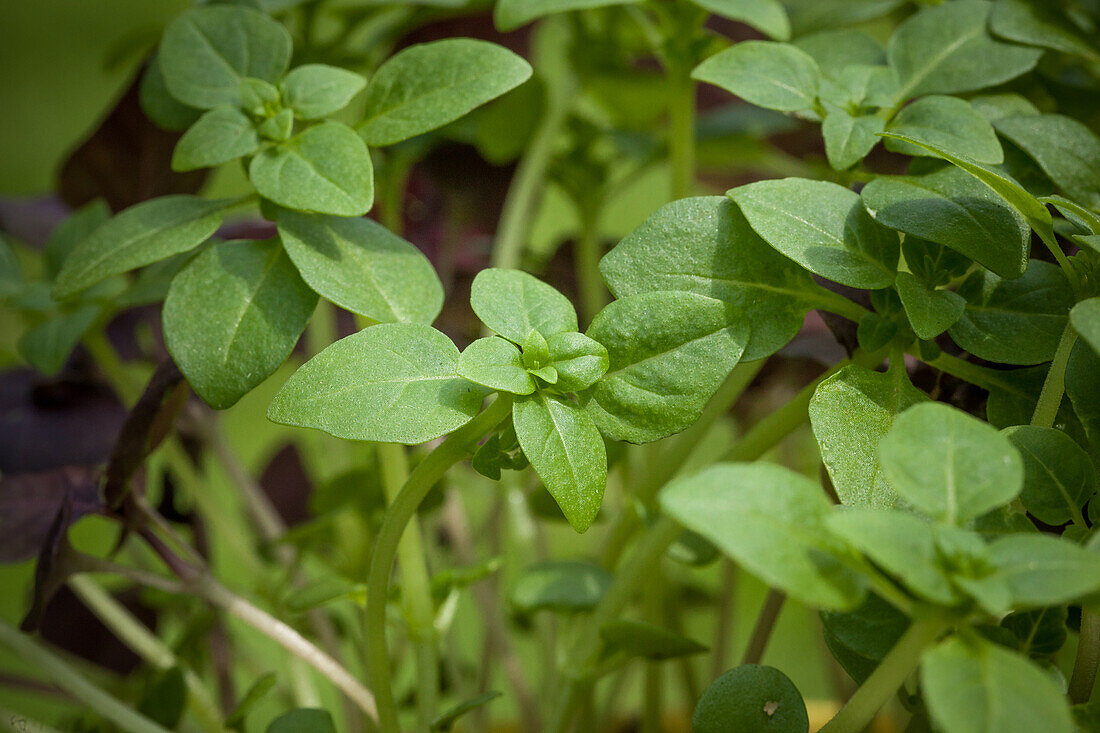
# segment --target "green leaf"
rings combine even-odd
[[[1100,215],[1076,202],[1055,194],[1050,196],[1042,197],[1038,199],[1043,203],[1055,206],[1062,215],[1075,226],[1092,233],[1100,233]]]
[[[760,181],[733,189],[726,194],[734,199],[755,231],[778,250],[816,274],[852,287],[877,289],[889,286],[894,280],[899,252],[899,235],[875,222],[864,208],[859,195],[834,183],[796,178]]]
[[[1003,277],[1018,277],[1025,272],[1030,248],[1030,233],[1025,219],[987,186],[958,168],[947,166],[939,170],[922,175],[878,177],[862,189],[863,202],[873,217],[882,224],[918,238],[944,245],[979,262]]]
[[[371,158],[363,141],[352,129],[338,122],[326,121],[307,129],[284,143],[267,148],[253,158],[249,168],[249,178],[262,196],[287,208],[346,216],[362,216],[372,207],[374,193]]]
[[[1100,353],[1100,297],[1094,297],[1077,303],[1070,311],[1069,318],[1075,329],[1084,341],[1088,343],[1096,353]]]
[[[497,0],[494,9],[494,22],[497,29],[505,32],[514,30],[532,21],[545,16],[564,12],[632,3],[638,0]]]
[[[887,53],[889,62],[898,72],[902,88],[902,99],[929,94],[948,94],[970,91],[998,85],[1025,73],[1033,68],[1042,54],[1039,50],[999,42],[991,37],[986,28],[992,4],[981,0],[960,0],[940,6],[925,8],[898,25],[888,44]]]
[[[237,109],[229,107],[220,107],[206,112],[186,131],[177,144],[172,157],[172,169],[178,171],[186,171],[216,166],[254,152],[260,144],[259,138],[249,118]]]
[[[885,63],[886,58],[884,49],[875,38],[863,31],[852,29],[834,29],[821,31],[797,37],[792,43],[813,58],[824,76],[838,79],[848,69],[858,66],[878,66]]]
[[[276,240],[227,242],[218,244],[195,258],[174,278],[164,304],[163,322],[166,347],[198,395],[216,409],[227,409],[274,372],[288,358],[316,307],[317,297],[302,280]]]
[[[662,206],[600,261],[600,271],[616,298],[624,298],[641,293],[666,290],[689,291],[728,302],[752,327],[743,360],[764,359],[787,343],[797,334],[820,289],[805,270],[778,252],[759,237],[732,201],[720,195],[681,199]]]
[[[1035,610],[1019,612],[1010,614],[1002,620],[1000,626],[1011,631],[1019,643],[1018,651],[1032,658],[1049,658],[1059,651],[1064,645],[1067,638],[1066,624],[1068,616],[1067,606],[1055,606]]]
[[[830,651],[845,670],[857,683],[862,684],[894,646],[910,625],[910,619],[878,596],[871,593],[857,609],[847,612],[821,611],[824,639]]]
[[[1004,154],[992,125],[965,100],[948,96],[932,95],[917,100],[903,108],[891,121],[888,130],[957,154],[965,155],[981,163],[1000,164],[1004,159]],[[887,139],[885,147],[891,151],[913,156],[935,155],[923,148],[897,140]]]
[[[500,691],[491,691],[461,702],[435,717],[431,722],[430,729],[433,733],[450,731],[457,720],[464,715],[502,696]]]
[[[1091,61],[1099,61],[1100,57],[1092,46],[1068,20],[1061,8],[1024,0],[1000,0],[994,4],[990,20],[990,30],[996,35],[1015,42],[1042,47],[1082,57]]]
[[[202,114],[201,110],[185,105],[170,94],[165,83],[158,54],[154,54],[149,60],[140,81],[139,90],[139,101],[142,111],[156,126],[169,131],[182,131],[194,123]]]
[[[521,352],[514,344],[496,336],[475,340],[460,355],[457,368],[459,374],[469,380],[492,389],[522,395],[528,395],[535,391],[536,385],[534,378],[529,374],[523,364]]]
[[[638,443],[652,442],[685,429],[697,420],[704,406],[738,362],[748,340],[748,325],[740,314],[722,301],[688,292],[663,291],[634,295],[614,301],[595,316],[587,334],[605,346],[609,355],[609,370],[595,386],[587,408],[602,432],[612,439]]]
[[[891,132],[884,132],[883,136],[906,141],[935,153],[978,179],[994,191],[1017,210],[1037,233],[1048,241],[1054,241],[1051,215],[1044,205],[1027,191],[1017,182],[1001,172],[964,156],[956,155],[928,143]]]
[[[1016,426],[1003,431],[1020,453],[1024,464],[1024,486],[1020,499],[1029,512],[1047,525],[1058,526],[1080,516],[1082,507],[1096,491],[1096,470],[1086,452],[1070,437],[1060,430],[1035,426]]]
[[[1092,208],[1100,207],[1100,139],[1086,126],[1072,118],[1055,114],[1003,117],[994,123],[996,130],[1017,145],[1036,161],[1049,178],[1070,197]]]
[[[963,297],[952,291],[932,288],[910,273],[899,272],[895,284],[910,323],[917,336],[923,339],[931,339],[941,334],[953,325],[962,317],[966,304]]]
[[[472,284],[470,300],[474,312],[489,329],[515,343],[522,345],[532,331],[538,332],[544,339],[557,333],[578,331],[577,313],[568,298],[549,285],[526,273],[516,270],[489,268],[478,273]]]
[[[284,210],[278,213],[278,230],[287,252],[307,283],[320,295],[341,307],[379,322],[412,322],[429,324],[438,316],[443,304],[443,288],[429,260],[416,247],[371,219],[307,214]]]
[[[1033,733],[1040,730],[1046,733],[1073,733],[1074,729],[1068,706],[1060,689],[1043,670],[1018,654],[973,634],[965,638],[955,635],[924,654],[921,660],[921,685],[932,720],[943,730],[953,733]]]
[[[1023,479],[1022,461],[1011,443],[993,427],[959,410],[940,403],[924,403],[913,406],[901,413],[890,431],[880,444],[880,460],[888,480],[900,496],[921,511],[950,524],[958,524],[983,514],[1012,500],[1021,491]]]
[[[504,47],[488,42],[465,38],[453,38],[408,47],[387,60],[376,72],[367,86],[364,121],[359,128],[367,143],[375,146],[390,145],[441,127],[523,83],[532,75],[532,69],[526,61]]]
[[[1063,273],[1056,265],[1033,259],[1023,277],[1007,281],[990,272],[975,272],[964,281],[957,292],[968,302],[963,315],[949,331],[954,342],[979,358],[1000,363],[1026,365],[1038,364],[1052,359],[1065,326],[1073,296]]]
[[[846,110],[854,114],[869,113],[873,107],[889,108],[895,105],[898,84],[896,72],[888,66],[862,64],[847,67],[834,73],[823,81],[820,96],[827,109],[831,106]],[[882,117],[875,115],[880,121],[884,121]]]
[[[864,158],[879,141],[878,134],[883,131],[885,123],[879,116],[872,114],[864,114],[854,115],[845,109],[833,108],[828,111],[822,124],[822,130],[827,158],[832,167],[839,171],[848,169]]]
[[[1015,606],[1044,607],[1077,600],[1100,589],[1100,553],[1094,553],[1064,538],[1037,533],[1007,535],[994,540],[989,546],[989,554],[1000,578],[1007,582]]]
[[[1027,98],[1015,93],[1005,92],[980,95],[969,99],[971,106],[980,114],[992,123],[1002,118],[1026,115],[1036,115],[1041,113]]]
[[[826,521],[831,512],[831,505],[818,484],[783,467],[761,462],[749,464],[723,463],[713,465],[694,475],[676,479],[662,490],[659,496],[661,508],[680,523],[710,540],[726,554],[765,582],[812,606],[836,609],[849,609],[859,605],[865,594],[862,582],[843,564],[849,551],[842,541],[828,530]]]
[[[551,335],[547,340],[548,353],[551,367],[555,369],[558,377],[555,384],[558,389],[569,392],[577,392],[587,388],[600,379],[606,372],[609,367],[609,356],[607,350],[602,344],[583,334],[572,332],[564,332]]]
[[[269,419],[284,424],[321,429],[337,437],[362,441],[416,444],[427,442],[462,426],[476,415],[488,391],[456,374],[459,351],[446,335],[424,324],[390,323],[373,326],[333,343],[299,369],[275,397],[268,411]]]
[[[94,305],[84,305],[69,313],[59,315],[33,327],[23,333],[18,342],[18,348],[21,355],[40,373],[49,376],[61,370],[72,351],[99,314],[99,307]]]
[[[566,612],[582,612],[594,608],[604,595],[612,582],[612,576],[600,566],[588,562],[574,561],[549,561],[530,566],[517,578],[511,594],[512,605],[521,612],[528,613],[543,610]]]
[[[697,733],[729,733],[733,731],[756,731],[772,733],[807,733],[809,726],[808,714],[802,696],[792,681],[780,671],[772,667],[747,664],[729,670],[709,685],[697,703],[692,719],[692,732]]]
[[[248,714],[263,697],[275,687],[277,680],[276,674],[269,672],[256,679],[247,689],[236,706],[226,718],[225,722],[228,729],[235,730],[242,730]]]
[[[876,564],[916,595],[939,605],[950,606],[959,601],[949,578],[941,566],[932,527],[922,518],[898,511],[864,508],[847,508],[828,517],[828,528],[862,552]]]
[[[782,5],[778,0],[692,0],[696,5],[717,15],[746,24],[779,41],[789,40],[791,34],[789,21]]]
[[[628,620],[614,620],[600,627],[599,634],[604,646],[602,653],[604,657],[622,655],[628,658],[638,657],[654,661],[660,661],[697,654],[707,651],[707,647],[689,638],[650,623]]]
[[[743,41],[707,59],[697,66],[691,74],[694,79],[718,86],[757,106],[783,111],[813,110],[819,89],[820,72],[814,59],[799,48],[785,43],[761,41]]]
[[[290,109],[283,109],[276,114],[263,121],[257,129],[260,136],[266,140],[279,143],[287,141],[292,136],[294,125],[294,112]]]
[[[513,407],[513,424],[523,452],[575,531],[584,532],[591,524],[599,510],[607,479],[607,459],[603,439],[590,414],[571,401],[538,391],[531,396],[517,399]]]
[[[159,61],[166,86],[174,98],[190,106],[205,109],[226,105],[237,106],[241,103],[240,86],[242,78],[251,77],[275,83],[285,72],[291,59],[292,39],[283,26],[263,13],[240,6],[213,5],[192,9],[179,16],[167,26],[160,46]]]
[[[898,497],[882,472],[878,456],[878,444],[890,430],[899,413],[913,405],[926,400],[926,395],[911,384],[901,368],[884,374],[853,365],[844,368],[818,386],[809,405],[809,416],[824,462],[839,498],[845,505],[884,508],[893,507]],[[860,430],[851,430],[854,423],[859,423]]]
[[[266,728],[266,733],[336,733],[336,729],[331,716],[326,710],[315,708],[299,708],[280,715]]]
[[[179,666],[174,666],[156,674],[136,708],[140,714],[169,730],[175,730],[182,719],[188,700],[188,692],[183,673]]]
[[[185,195],[173,195],[150,200],[128,208],[97,228],[75,248],[66,259],[53,286],[53,296],[58,299],[65,299],[109,277],[141,267],[192,249],[208,239],[219,227],[225,210],[234,202],[229,200],[207,200]]]
[[[286,75],[281,84],[284,103],[294,111],[298,117],[309,120],[323,118],[344,108],[366,85],[366,80],[358,74],[344,69],[323,64],[307,64],[295,68]]]
[[[63,266],[64,262],[75,248],[112,216],[107,202],[100,197],[77,210],[55,227],[45,247],[45,256],[47,273],[50,278],[55,278]]]

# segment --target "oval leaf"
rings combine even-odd
[[[698,701],[692,719],[692,730],[696,733],[729,733],[733,731],[768,733],[807,733],[809,726],[808,714],[802,696],[793,682],[780,671],[772,667],[748,664],[730,670],[711,683]]]
[[[287,74],[281,85],[284,101],[301,119],[319,119],[343,109],[366,85],[366,80],[358,74],[341,68],[320,64],[307,64],[295,68]]]
[[[236,108],[221,107],[207,112],[186,131],[177,144],[172,157],[172,170],[186,171],[216,166],[254,152],[259,145],[259,138],[250,119]]]
[[[931,95],[915,101],[907,106],[891,121],[888,129],[905,136],[928,143],[957,154],[961,153],[981,163],[1000,164],[1004,159],[1004,154],[992,125],[965,100],[949,96]],[[926,156],[931,154],[927,150],[902,141],[887,139],[886,148],[891,151],[914,156]]]
[[[1005,434],[1021,454],[1024,465],[1024,487],[1019,498],[1030,513],[1046,524],[1057,526],[1081,517],[1082,507],[1096,491],[1096,470],[1088,454],[1070,437],[1060,430],[1035,426],[1017,426],[1006,429]]]
[[[1086,126],[1074,119],[1062,115],[1047,114],[1007,117],[995,121],[996,129],[1032,157],[1056,185],[1071,198],[1093,208],[1100,207],[1100,139]]]
[[[553,287],[522,271],[492,268],[480,271],[472,283],[470,300],[474,312],[489,329],[520,346],[534,330],[545,339],[556,333],[577,331],[578,325],[576,312],[571,302]]]
[[[516,581],[511,595],[512,605],[522,612],[528,613],[541,610],[568,612],[582,612],[594,608],[604,595],[612,581],[612,576],[600,566],[580,561],[550,561],[531,566],[525,569]]]
[[[814,109],[820,80],[820,72],[813,58],[797,47],[784,43],[761,41],[743,41],[709,58],[697,66],[691,74],[694,79],[718,86],[757,106],[783,111],[799,111]]]
[[[465,378],[492,389],[523,395],[531,394],[537,388],[534,379],[525,369],[519,349],[514,344],[496,336],[475,340],[461,354],[458,361],[458,373]]]

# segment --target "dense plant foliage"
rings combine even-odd
[[[1100,104],[1099,10],[1093,2],[841,0],[541,0],[200,3],[169,22],[140,78],[141,108],[158,127],[179,132],[170,167],[179,173],[226,165],[240,170],[237,197],[164,194],[114,213],[95,201],[59,225],[40,257],[13,244],[0,251],[0,294],[25,321],[19,353],[42,374],[57,373],[81,343],[130,410],[103,471],[6,474],[0,513],[13,561],[36,560],[26,631],[36,630],[50,596],[65,584],[155,671],[139,687],[100,684],[36,639],[0,624],[0,641],[90,710],[80,725],[96,730],[424,731],[487,725],[500,679],[510,712],[527,731],[601,730],[633,704],[646,731],[660,731],[662,708],[694,710],[694,731],[809,731],[811,716],[789,670],[759,664],[785,598],[817,610],[827,651],[858,686],[822,731],[856,733],[897,696],[911,731],[1057,733],[1100,730],[1100,702],[1092,698],[1100,652],[1100,547],[1095,496],[1100,453]],[[467,294],[446,290],[431,259],[403,237],[409,172],[446,139],[464,142],[495,163],[518,161],[489,258],[467,293],[477,325],[435,327],[446,304]],[[223,432],[221,418],[262,393],[268,417],[307,458],[316,520],[288,530]],[[769,359],[793,341],[812,311],[821,312],[847,354],[735,437],[727,416]],[[716,639],[685,626],[682,604],[705,573],[752,574],[769,586],[741,665],[727,664],[730,586],[703,603]],[[575,221],[573,298],[533,274],[532,222],[551,184]],[[166,360],[122,363],[103,327],[123,310],[159,303]],[[530,39],[530,61],[494,42],[454,37],[391,48],[423,24],[491,13],[496,29]],[[601,221],[634,180],[657,171],[666,201],[605,252]],[[214,627],[237,647],[277,644],[276,656],[241,653],[228,674],[247,692],[216,702],[217,656],[199,651]],[[169,631],[155,636],[110,595],[119,578],[149,588]],[[108,548],[75,547],[68,529],[86,513],[112,518],[119,528]],[[163,476],[217,537],[214,548],[186,522],[163,516]],[[808,421],[824,470],[772,451]],[[821,154],[790,155],[762,139],[796,126],[820,141]],[[227,238],[227,222],[240,213],[264,220],[262,238]],[[646,670],[641,703],[621,704],[622,679],[635,666]],[[463,625],[477,628],[480,672],[458,648]],[[725,169],[757,171],[723,194],[708,181]],[[562,519],[597,545],[564,534],[548,553],[544,534]],[[683,670],[683,700],[663,688],[668,659]],[[698,685],[698,664],[716,646],[710,686]],[[473,530],[463,501],[493,504]],[[354,315],[356,331],[338,339],[336,312]],[[541,650],[519,657],[518,636],[538,638]],[[726,105],[697,110],[699,94]]]

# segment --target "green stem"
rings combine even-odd
[[[858,733],[866,728],[880,709],[889,701],[916,667],[924,650],[938,639],[951,625],[949,620],[938,616],[916,619],[891,650],[839,712],[821,729],[820,733]]]
[[[580,206],[581,224],[574,256],[576,273],[584,322],[588,323],[608,303],[608,294],[599,270],[599,262],[602,254],[598,220],[599,202],[593,204]]]
[[[1077,338],[1077,334],[1071,323],[1067,322],[1045,380],[1031,420],[1030,425],[1049,428],[1053,426],[1063,397],[1065,382],[1066,369],[1071,352]]]
[[[1098,667],[1100,663],[1100,616],[1083,608],[1082,613],[1078,646],[1073,669],[1068,687],[1068,693],[1072,704],[1083,704],[1089,701],[1096,680]]]
[[[824,288],[818,288],[814,297],[815,307],[835,314],[857,323],[870,312],[867,309],[851,300]]]
[[[435,613],[423,539],[419,524],[414,516],[408,522],[397,548],[397,562],[401,572],[401,597],[410,637],[416,650],[418,688],[417,703],[419,728],[424,731],[429,728],[437,707],[439,662],[434,622]],[[409,476],[405,446],[397,444],[378,444],[377,450],[381,468],[382,481],[387,500],[391,504],[396,500]]]
[[[112,596],[87,575],[77,574],[68,578],[68,584],[85,605],[122,641],[147,663],[159,670],[181,667],[193,710],[203,729],[215,733],[224,732],[224,722],[217,707],[199,678],[191,669],[182,665],[169,648]]]
[[[786,596],[780,591],[773,589],[769,589],[762,606],[747,647],[741,660],[741,664],[759,664],[762,659],[771,635],[783,607]]]
[[[390,576],[401,539],[409,523],[426,495],[454,464],[463,459],[474,445],[508,417],[511,409],[511,398],[501,394],[490,406],[468,423],[454,432],[419,463],[409,476],[402,489],[388,507],[372,553],[367,583],[367,604],[365,616],[365,633],[367,666],[377,699],[380,726],[383,733],[399,733],[400,727],[396,702],[393,696],[385,625]]]
[[[0,620],[0,643],[8,647],[22,659],[47,675],[53,682],[89,708],[129,733],[168,733],[167,729],[136,712],[130,707],[95,686],[44,645]]]
[[[672,200],[688,197],[693,193],[695,180],[695,84],[691,77],[690,65],[676,63],[669,70],[671,89],[669,115],[670,191]]]
[[[141,395],[143,387],[127,373],[126,367],[107,338],[104,329],[92,329],[84,336],[83,343],[116,392],[119,398],[128,409],[137,402]]]
[[[926,363],[942,372],[963,380],[988,391],[997,390],[1003,390],[1021,397],[1029,396],[1019,386],[1011,383],[1004,379],[1000,371],[972,363],[958,357],[942,352],[938,357]]]

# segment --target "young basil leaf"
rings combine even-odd
[[[1040,730],[1051,733],[1071,733],[1075,730],[1067,703],[1061,691],[1049,675],[1022,656],[973,634],[966,637],[951,637],[923,655],[921,662],[921,686],[932,720],[942,729],[962,733],[993,731],[1004,733],[1032,733]]]
[[[857,683],[862,684],[894,646],[910,625],[910,619],[878,596],[871,593],[857,609],[847,612],[821,611],[824,639],[830,651],[844,669]]]
[[[240,86],[241,79],[249,76],[274,83],[286,72],[291,57],[292,43],[290,35],[282,25],[263,13],[240,6],[214,5],[192,9],[177,17],[167,26],[160,46],[159,59],[165,83],[171,95],[185,104],[204,110],[225,105],[238,107],[241,103]]]
[[[331,716],[326,710],[315,708],[299,708],[280,715],[267,728],[265,733],[336,733],[336,729]]]
[[[807,733],[809,726],[808,714],[802,696],[792,681],[780,671],[772,667],[748,664],[729,670],[709,685],[697,703],[692,719],[692,730],[696,733],[728,733],[732,731],[767,731],[771,733]]]
[[[413,322],[429,324],[438,316],[443,304],[443,287],[427,257],[411,244],[371,219],[309,214],[283,210],[278,213],[278,231],[287,252],[307,283],[320,295],[341,307],[379,322]]]
[[[1064,217],[1075,226],[1085,231],[1095,234],[1100,233],[1100,216],[1094,212],[1078,203],[1055,194],[1038,199],[1043,203],[1055,206]]]
[[[955,292],[930,287],[910,273],[899,272],[895,284],[910,323],[917,336],[923,339],[932,339],[945,331],[957,322],[962,316],[966,306],[966,300]]]
[[[494,9],[494,23],[497,29],[503,32],[511,31],[539,18],[558,13],[586,9],[633,3],[639,0],[497,0]]]
[[[1048,241],[1054,241],[1052,218],[1045,206],[1018,183],[1000,171],[989,167],[962,155],[957,155],[931,144],[891,132],[884,132],[884,136],[908,142],[935,153],[940,157],[952,163],[979,180],[994,191],[1017,210],[1037,233]],[[966,3],[971,0],[961,0]]]
[[[790,24],[782,4],[777,0],[691,0],[694,4],[719,16],[744,23],[779,41],[787,41],[791,36]]]
[[[268,410],[268,418],[278,423],[320,429],[337,437],[362,441],[416,444],[427,442],[462,426],[476,415],[488,390],[457,375],[459,351],[447,336],[425,324],[389,323],[373,326],[335,342],[297,370],[275,397]]]
[[[53,286],[53,296],[58,299],[65,299],[109,277],[159,261],[172,255],[190,250],[207,240],[219,227],[225,210],[234,202],[230,200],[207,200],[185,195],[173,195],[150,200],[128,208],[100,226],[77,246],[66,259]]]
[[[63,266],[64,262],[75,248],[111,217],[110,209],[105,199],[97,198],[80,208],[55,227],[45,247],[46,270],[49,278],[55,278]]]
[[[1042,607],[1073,601],[1100,590],[1100,553],[1094,553],[1064,538],[1038,533],[1005,535],[989,544],[989,553],[998,576],[1007,583],[1015,606]]]
[[[1015,93],[1008,92],[979,95],[969,100],[972,108],[990,122],[993,123],[1002,118],[1040,114],[1039,110],[1027,98]]]
[[[1070,197],[1092,208],[1100,207],[1100,139],[1086,126],[1072,118],[1054,114],[1044,114],[1001,118],[994,123],[997,131],[1017,145],[1036,161],[1049,178]]]
[[[362,216],[372,207],[374,193],[371,158],[364,142],[352,129],[338,122],[326,121],[307,129],[287,142],[266,149],[252,159],[248,176],[261,195],[287,208],[345,216]]]
[[[956,154],[963,154],[981,163],[998,164],[1004,162],[1004,154],[992,125],[965,100],[950,96],[930,95],[907,105],[889,124],[889,130],[904,136],[925,142]],[[887,139],[884,147],[894,152],[914,156],[925,156],[932,155],[927,150],[898,140]]]
[[[513,424],[523,452],[575,531],[583,532],[588,529],[599,510],[607,479],[607,459],[603,439],[592,418],[584,409],[567,400],[541,392],[517,399],[513,407]]]
[[[775,250],[759,237],[732,201],[719,195],[681,199],[662,206],[600,261],[600,271],[617,299],[652,291],[688,291],[725,301],[744,314],[744,319],[753,325],[742,359],[755,360],[768,356],[790,341],[799,330],[808,311],[813,307],[813,297],[820,289],[805,270]]]
[[[945,606],[955,605],[959,599],[954,590],[951,581],[941,566],[932,528],[927,521],[919,517],[901,512],[866,508],[851,508],[834,513],[827,521],[829,529],[859,550],[914,594],[931,602]]]
[[[958,168],[947,166],[931,173],[913,176],[882,176],[869,183],[861,193],[866,208],[877,221],[914,237],[944,245],[973,259],[1005,278],[1019,277],[1026,270],[1031,236],[1025,219],[985,185]]]
[[[1077,303],[1070,311],[1069,318],[1075,329],[1085,342],[1089,344],[1095,352],[1100,353],[1100,297],[1095,297]]]
[[[797,47],[785,43],[761,41],[743,41],[707,59],[696,67],[691,78],[718,86],[757,106],[783,111],[814,110],[820,82],[820,72],[813,58]]]
[[[274,372],[291,353],[316,306],[317,297],[303,281],[276,240],[223,242],[202,253],[181,271],[173,281],[164,304],[163,323],[166,347],[198,395],[216,409],[227,409]]]
[[[587,408],[602,432],[613,439],[637,443],[651,442],[684,430],[697,420],[703,408],[739,360],[750,335],[746,321],[724,302],[693,293],[665,291],[634,295],[613,302],[595,316],[587,334],[605,346],[609,355],[609,370],[595,386]]]
[[[874,221],[864,208],[859,195],[834,183],[796,178],[760,181],[733,189],[727,194],[736,202],[754,230],[773,247],[816,274],[852,287],[877,289],[889,286],[894,280],[899,253],[899,239],[897,234]]]
[[[837,79],[849,69],[858,66],[874,67],[884,64],[886,60],[885,51],[876,39],[864,31],[852,29],[828,29],[800,36],[793,41],[794,45],[812,57],[825,77]]]
[[[1100,56],[1093,47],[1068,20],[1060,7],[1041,6],[1027,0],[1001,0],[993,5],[989,26],[992,33],[1000,37],[1023,44],[1037,46],[1075,55],[1093,62],[1100,61]]]
[[[512,606],[524,613],[546,610],[562,612],[582,612],[590,610],[601,600],[612,582],[612,575],[598,565],[580,561],[549,561],[530,566],[524,570],[516,580],[511,595]]]
[[[874,65],[855,65],[839,70],[822,82],[820,96],[827,109],[831,105],[854,113],[869,112],[870,107],[890,108],[895,104],[898,84],[896,73],[891,67]],[[876,116],[877,120],[884,121],[882,117]]]
[[[1096,491],[1096,470],[1086,452],[1070,437],[1060,430],[1035,426],[1018,426],[1005,429],[1005,434],[1021,454],[1024,465],[1024,487],[1019,497],[1027,510],[1042,522],[1054,526],[1064,524],[1081,515],[1081,509]]]
[[[1035,66],[1042,51],[999,42],[991,37],[986,28],[992,4],[981,0],[960,0],[943,6],[926,7],[898,25],[889,42],[887,52],[889,62],[898,72],[901,85],[901,99],[930,94],[948,94],[975,90],[1000,84],[1027,72]]]
[[[463,116],[472,110],[520,85],[532,75],[532,69],[526,61],[504,47],[484,41],[465,38],[455,38],[411,46],[394,55],[377,70],[367,87],[365,117],[359,128],[365,140],[375,146],[390,145],[441,127]]]
[[[557,372],[556,388],[568,392],[576,392],[586,389],[600,379],[606,372],[609,367],[609,356],[607,350],[602,344],[583,334],[572,332],[565,332],[552,335],[546,340],[550,365]]]
[[[880,460],[887,478],[899,495],[919,510],[950,524],[958,524],[983,514],[1010,501],[1020,493],[1023,481],[1023,463],[1013,445],[992,426],[959,410],[940,403],[923,403],[911,407],[900,414],[893,427],[880,444]]]
[[[218,107],[207,112],[185,132],[177,144],[172,157],[172,169],[176,171],[186,171],[216,166],[254,152],[261,142],[250,119],[237,109],[229,107]]]
[[[256,130],[260,136],[266,140],[277,142],[284,142],[289,139],[293,132],[294,120],[294,115],[292,109],[283,109],[274,115],[263,121]]]
[[[1068,617],[1068,608],[1063,605],[1010,614],[1001,621],[1000,627],[1007,629],[1015,636],[1019,644],[1017,650],[1033,659],[1049,659],[1063,647],[1067,638],[1066,624]]]
[[[827,112],[822,124],[822,131],[828,162],[836,171],[846,170],[864,158],[879,141],[878,134],[883,131],[885,123],[879,116],[872,114],[853,114],[845,109],[833,108]]]
[[[906,263],[911,272],[918,280],[931,287],[947,285],[954,279],[964,275],[971,269],[972,260],[943,245],[910,235],[903,240],[902,251]],[[1023,231],[1027,231],[1024,224]]]
[[[713,465],[696,474],[676,479],[661,491],[659,498],[662,509],[687,528],[697,532],[715,544],[726,554],[765,582],[812,606],[835,609],[855,608],[865,596],[864,584],[844,563],[849,549],[827,528],[826,521],[831,512],[831,505],[818,484],[781,466],[759,462],[750,464],[723,463]]]
[[[366,80],[358,74],[344,69],[323,64],[307,64],[295,68],[287,74],[280,85],[284,101],[300,118],[309,120],[323,118],[344,108],[366,85]]]
[[[604,646],[601,656],[606,657],[621,655],[626,658],[638,657],[654,661],[660,661],[697,654],[707,651],[707,647],[683,635],[646,622],[626,620],[616,620],[603,625],[598,631]]]
[[[878,456],[878,444],[890,430],[899,414],[911,406],[929,398],[911,384],[901,368],[884,374],[853,365],[844,368],[818,386],[809,405],[809,417],[824,462],[839,498],[844,505],[883,508],[892,508],[898,497],[882,472]],[[860,430],[850,430],[854,420],[859,422]]]
[[[1052,359],[1067,321],[1067,312],[1072,304],[1072,293],[1061,269],[1047,262],[1032,260],[1023,277],[1007,281],[990,272],[975,272],[964,281],[958,292],[967,302],[963,316],[948,331],[955,343],[980,358],[1000,363],[1026,365],[1038,364]]]
[[[99,315],[100,307],[93,305],[84,305],[71,312],[59,315],[33,327],[23,333],[17,344],[19,352],[37,371],[44,375],[51,376],[61,370],[72,351]]]
[[[1100,353],[1079,340],[1072,349],[1065,376],[1065,392],[1073,409],[1066,411],[1066,405],[1062,404],[1062,411],[1078,417],[1092,446],[1100,445]],[[1061,412],[1058,417],[1058,423],[1065,423]],[[1091,452],[1095,456],[1095,447]]]
[[[445,733],[451,730],[455,722],[464,715],[491,702],[503,694],[498,691],[491,691],[461,702],[435,717],[431,722],[430,729],[431,733]]]
[[[522,395],[528,395],[535,391],[536,383],[524,366],[520,350],[513,344],[502,338],[493,336],[479,339],[471,343],[460,355],[457,368],[459,374],[469,380],[492,389]]]
[[[556,333],[577,331],[578,324],[576,312],[571,302],[553,287],[522,271],[491,268],[479,272],[472,283],[470,301],[475,314],[491,330],[517,344],[524,345],[524,341],[534,330],[544,339]]]
[[[149,60],[142,75],[139,88],[139,102],[143,112],[156,126],[169,131],[180,131],[189,128],[201,115],[203,111],[186,105],[170,94],[165,83],[158,54],[154,54]]]

